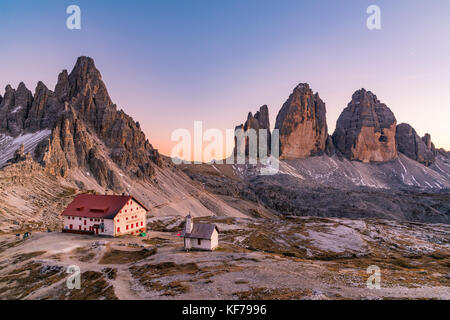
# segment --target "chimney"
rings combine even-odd
[[[185,234],[188,234],[192,232],[193,226],[193,221],[191,216],[190,213],[187,217],[186,215],[185,232]]]

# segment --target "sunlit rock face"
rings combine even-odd
[[[276,120],[275,129],[279,129],[280,141],[280,159],[298,159],[320,154],[324,152],[327,144],[328,132],[326,120],[326,111],[325,104],[320,98],[318,93],[313,93],[308,84],[302,83],[297,86],[282,107],[277,116]]]
[[[336,129],[333,135],[333,142],[337,149],[346,157],[351,160],[358,160],[364,162],[383,162],[392,160],[398,157],[395,135],[396,133],[396,118],[390,109],[384,104],[380,102],[372,92],[362,89],[355,92],[352,97],[352,101],[348,105],[343,111],[337,121]]]

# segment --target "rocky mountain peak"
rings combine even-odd
[[[5,88],[5,96],[7,92],[8,93],[15,91],[14,90],[10,84],[7,84]]]
[[[92,58],[83,56],[78,58],[76,63],[73,69],[67,78],[68,84],[68,89],[65,83],[65,75],[64,70],[60,75],[61,84],[58,80],[58,89],[64,88],[69,91],[66,99],[76,98],[80,95],[84,97],[95,98],[96,102],[101,106],[111,105],[112,103],[101,75],[100,71],[96,68],[94,60]]]
[[[413,127],[406,123],[402,123],[397,126],[396,135],[396,139],[397,143],[398,151],[402,153],[408,157],[425,165],[430,166],[435,160],[435,155],[434,146],[431,142],[431,138],[429,134],[427,134],[421,139]]]
[[[309,84],[307,83],[301,83],[299,84],[298,84],[294,90],[307,91],[311,90]]]
[[[101,80],[102,78],[100,73],[98,69],[96,68],[94,60],[92,58],[84,56],[80,56],[77,60],[75,65],[70,74],[69,78],[72,80],[79,80],[83,81],[92,80]]]
[[[397,157],[397,151],[395,138],[396,126],[396,120],[394,115],[390,109],[384,104],[379,101],[376,95],[371,92],[364,89],[360,89],[353,94],[351,101],[341,114],[337,121],[336,129],[333,135],[333,141],[337,149],[345,156],[351,160],[357,160],[365,162],[382,162],[391,160]]]
[[[0,103],[0,131],[13,138],[25,133],[38,137],[43,140],[36,141],[33,153],[34,160],[42,164],[50,173],[65,176],[73,169],[79,169],[83,172],[89,172],[100,185],[120,192],[125,191],[118,173],[118,169],[128,176],[143,179],[150,179],[155,171],[154,165],[161,165],[162,161],[157,150],[153,148],[136,122],[122,111],[118,111],[109,96],[105,85],[93,59],[88,57],[79,57],[70,75],[65,69],[60,73],[53,93],[43,82],[38,82],[34,95],[21,83],[16,91],[9,86],[5,90],[5,96]]]
[[[275,129],[279,129],[280,133],[280,159],[291,159],[302,158],[323,153],[326,148],[326,143],[328,136],[328,132],[326,120],[326,109],[325,104],[320,98],[317,92],[315,95],[307,83],[300,83],[293,91],[278,113],[276,120]]]
[[[0,113],[1,111],[5,112],[4,108],[5,109],[6,109],[13,105],[14,105],[15,101],[14,102],[15,96],[15,90],[9,84],[5,87],[5,91],[0,107]]]
[[[55,93],[62,101],[67,100],[70,91],[69,78],[68,71],[65,69],[59,74],[57,83],[55,87]]]
[[[271,141],[269,111],[267,105],[263,105],[254,115],[250,111],[248,114],[247,119],[245,123],[235,127],[236,130],[242,130],[244,135],[250,128],[256,131],[257,139],[257,143],[256,147],[258,156],[259,156],[259,146],[261,142],[259,135],[259,129],[266,129],[267,135],[267,140],[263,143],[266,143],[267,147],[268,155],[270,151]],[[246,137],[245,142],[242,146],[245,150],[245,155],[248,156],[249,154],[249,139]],[[234,155],[236,155],[236,150],[237,144],[235,147]]]
[[[23,129],[24,125],[24,116],[28,111],[31,106],[32,100],[32,94],[30,90],[28,90],[23,82],[21,82],[15,91],[9,84],[5,90],[5,95],[0,104],[0,132],[9,132],[11,136],[16,136],[20,134]]]
[[[427,148],[428,149],[434,153],[435,153],[435,147],[431,140],[431,135],[427,133],[422,137],[422,140],[425,144]]]
[[[252,128],[256,130],[261,129],[270,129],[269,113],[267,105],[264,105],[260,107],[259,111],[256,112],[254,116],[253,116],[251,112],[248,113],[247,120],[245,124],[244,125],[244,130],[246,130]]]
[[[23,91],[21,92],[26,91],[28,90],[24,82],[20,82],[18,86],[17,91]]]

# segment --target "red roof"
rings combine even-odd
[[[106,195],[80,194],[75,197],[75,198],[62,213],[63,216],[70,216],[94,218],[113,219],[126,204],[131,199],[135,201],[147,211],[149,210],[132,196]]]

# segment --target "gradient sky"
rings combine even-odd
[[[450,1],[434,0],[371,0],[316,1],[284,0],[200,0],[116,1],[98,0],[80,1],[50,0],[44,1],[0,0],[0,89],[10,84],[15,88],[21,80],[33,91],[39,79],[53,90],[59,72],[63,69],[71,70],[78,56],[87,55],[94,58],[114,102],[141,124],[151,143],[164,154],[171,154],[170,135],[175,128],[193,129],[193,120],[202,120],[204,128],[231,129],[245,120],[249,111],[255,112],[263,103],[269,106],[272,128],[279,110],[297,83],[308,82],[326,103],[329,132],[333,132],[337,118],[356,90],[363,87],[374,92],[394,112],[398,123],[409,122],[421,136],[429,132],[436,146],[450,149]],[[72,4],[80,5],[82,13],[82,30],[66,29],[66,7]],[[372,4],[381,6],[382,30],[371,31],[366,28],[366,8]]]

